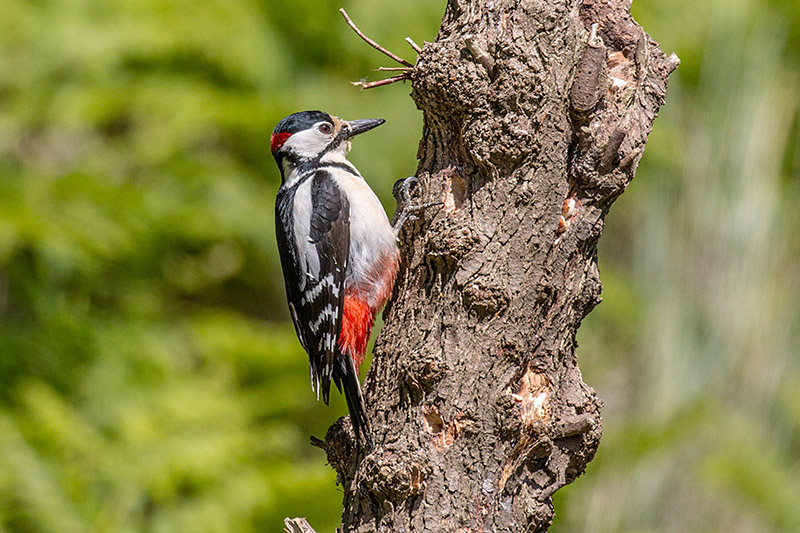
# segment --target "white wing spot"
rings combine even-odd
[[[335,319],[336,315],[337,308],[336,308],[329,304],[320,313],[316,321],[309,326],[313,333],[317,333],[320,326],[326,318]]]
[[[314,301],[322,292],[325,287],[326,286],[330,287],[330,292],[334,298],[338,298],[339,292],[339,288],[335,283],[334,277],[332,273],[330,273],[322,279],[310,290],[306,291],[301,301],[301,305],[306,305]]]
[[[335,347],[336,339],[334,335],[330,333],[326,333],[326,335],[325,336],[329,351],[334,351]]]

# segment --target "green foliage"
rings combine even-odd
[[[351,34],[332,3],[294,2],[77,1],[27,2],[11,0],[0,18],[0,311],[0,531],[275,531],[285,515],[305,515],[323,531],[337,524],[341,501],[323,454],[308,444],[309,434],[321,435],[347,409],[337,396],[329,409],[317,403],[309,388],[307,361],[286,315],[281,275],[273,235],[273,203],[279,177],[268,151],[268,137],[278,119],[302,108],[321,108],[347,118],[387,117],[389,126],[360,141],[354,158],[385,198],[394,180],[412,172],[420,121],[402,86],[362,94],[347,83],[383,60]],[[438,20],[433,16],[408,30],[417,40],[434,38]],[[354,6],[366,26],[380,23],[368,6]],[[403,6],[431,15],[431,9],[418,2]],[[394,47],[406,46],[392,33]]]
[[[361,92],[348,85],[387,61],[353,35],[337,14],[338,3],[297,0],[184,1],[136,0],[125,2],[12,0],[4,3],[0,25],[0,531],[277,531],[284,516],[306,515],[319,531],[333,530],[342,500],[322,453],[308,445],[309,434],[320,436],[345,407],[335,394],[330,409],[315,401],[308,385],[307,362],[287,319],[271,214],[279,178],[267,148],[270,130],[281,117],[298,109],[321,108],[347,118],[384,117],[388,125],[358,140],[352,157],[391,209],[390,184],[413,172],[421,119],[402,84]],[[634,184],[613,209],[599,252],[607,301],[585,320],[579,353],[586,380],[607,400],[604,441],[585,478],[557,494],[555,531],[692,530],[784,531],[800,529],[798,469],[800,462],[797,278],[798,124],[798,6],[764,0],[696,2],[635,2],[639,22],[682,61]],[[364,30],[408,59],[414,55],[401,39],[434,40],[444,2],[348,2],[344,6]]]

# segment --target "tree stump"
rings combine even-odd
[[[596,247],[608,209],[632,179],[660,105],[664,102],[667,78],[678,65],[631,18],[628,1],[506,1],[449,0],[437,40],[424,45],[411,76],[414,100],[424,115],[424,130],[419,149],[417,202],[443,202],[406,227],[401,268],[365,385],[365,398],[376,447],[366,455],[356,453],[347,421],[341,420],[329,430],[324,446],[345,490],[342,530],[350,532],[545,531],[553,519],[552,493],[578,477],[595,454],[601,435],[601,400],[582,380],[576,355],[576,330],[601,297]]]

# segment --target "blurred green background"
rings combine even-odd
[[[391,211],[391,183],[414,172],[422,119],[402,83],[363,93],[348,84],[389,63],[350,32],[336,11],[342,4],[365,32],[408,59],[415,56],[401,39],[434,40],[445,3],[435,1],[187,0],[5,0],[0,18],[0,531],[279,531],[284,516],[306,515],[318,531],[331,531],[338,521],[342,495],[321,452],[307,444],[347,410],[338,395],[329,409],[316,402],[307,382],[307,362],[287,319],[273,229],[273,200],[280,179],[268,150],[268,136],[278,119],[298,109],[320,108],[345,118],[384,117],[387,125],[359,139],[351,156]],[[684,61],[670,81],[669,94],[634,183],[612,211],[599,248],[606,302],[587,318],[579,336],[583,377],[606,400],[604,440],[584,478],[557,493],[555,531],[800,531],[800,366],[796,355],[800,332],[800,209],[798,110],[800,95],[800,3],[763,0],[636,0],[634,14],[647,31]]]

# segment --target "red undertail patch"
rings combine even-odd
[[[367,302],[359,298],[351,291],[347,291],[344,298],[341,333],[339,337],[339,345],[341,350],[353,359],[357,370],[363,361],[366,348],[374,322],[374,314]]]

